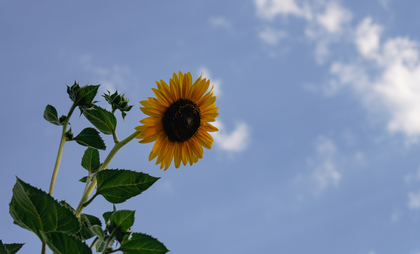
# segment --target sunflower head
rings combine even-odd
[[[213,132],[219,130],[208,122],[214,122],[218,114],[218,108],[215,103],[216,96],[213,96],[213,87],[207,92],[210,85],[210,80],[200,77],[193,82],[191,74],[178,72],[178,76],[175,72],[169,80],[169,85],[162,80],[156,81],[157,89],[152,88],[156,98],[150,97],[146,100],[140,102],[142,106],[140,110],[148,116],[139,122],[143,125],[135,127],[136,130],[142,132],[135,137],[142,140],[138,142],[143,143],[155,142],[149,157],[149,161],[157,157],[156,164],[160,164],[160,168],[166,170],[174,159],[175,167],[178,168],[182,161],[183,165],[196,163],[203,155],[203,147],[210,150],[214,140],[208,132]]]

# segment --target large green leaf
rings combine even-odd
[[[67,92],[69,95],[70,99],[74,102],[74,106],[87,106],[91,105],[95,96],[96,96],[99,85],[88,85],[81,87],[79,85],[76,81],[71,87],[67,86]]]
[[[25,244],[19,244],[15,243],[11,244],[3,244],[1,240],[0,241],[0,254],[14,254]]]
[[[45,241],[50,249],[56,254],[92,254],[91,250],[86,244],[72,236],[59,232],[51,232],[49,233],[42,233],[44,241]]]
[[[80,230],[80,223],[72,211],[61,205],[48,194],[41,190],[31,186],[17,178],[16,184],[14,186],[12,199],[9,206],[9,211],[16,224],[35,233],[42,239],[41,232],[58,231],[74,234]]]
[[[160,242],[157,239],[145,234],[139,233],[133,233],[131,239],[123,243],[119,249],[121,251],[125,254],[163,254],[168,252],[169,250]]]
[[[62,124],[58,118],[57,111],[52,105],[47,105],[44,111],[44,119],[55,125],[62,125]]]
[[[94,172],[99,169],[100,165],[100,159],[98,150],[93,148],[89,147],[85,152],[82,158],[82,160],[81,165],[90,172]]]
[[[78,144],[96,149],[105,150],[106,148],[105,144],[103,140],[99,135],[99,132],[93,128],[85,128],[72,140],[75,140]]]
[[[111,134],[115,131],[117,123],[117,121],[114,115],[110,112],[98,106],[94,105],[92,107],[86,108],[83,109],[83,115],[100,131],[105,134]]]
[[[110,170],[103,170],[98,172],[96,176],[97,182],[97,191],[95,195],[101,195],[108,201],[115,204],[124,202],[128,199],[137,195],[141,193],[147,189],[156,182],[160,178],[154,177],[144,173],[127,170]]]

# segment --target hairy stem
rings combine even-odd
[[[123,140],[118,143],[116,143],[104,161],[99,170],[100,171],[106,169],[113,158],[118,151],[125,145],[133,139],[140,133],[139,131],[135,131],[135,132]],[[96,176],[95,177],[83,195],[76,210],[76,217],[80,217],[81,213],[83,209],[87,204],[85,204],[88,199],[96,186],[97,183]],[[90,199],[89,203],[92,201]]]
[[[62,134],[59,147],[55,165],[54,168],[52,176],[49,191],[49,193],[52,197],[58,171],[60,165],[62,154],[63,154],[64,144],[66,141],[66,136],[67,128],[69,121],[70,118],[75,108],[75,107],[73,104],[68,114],[65,121],[64,120]]]

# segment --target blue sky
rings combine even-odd
[[[66,114],[71,104],[66,93],[66,84],[101,84],[101,92],[117,90],[126,94],[134,106],[124,121],[119,118],[117,131],[120,139],[130,135],[144,116],[139,109],[139,101],[151,96],[156,80],[168,80],[176,71],[191,72],[195,79],[202,73],[214,85],[220,114],[216,123],[220,131],[214,134],[215,144],[196,165],[176,169],[172,166],[165,172],[147,160],[152,145],[131,142],[118,153],[109,167],[142,171],[161,178],[153,187],[116,208],[136,210],[136,221],[132,230],[150,234],[162,241],[172,253],[211,253],[420,254],[420,115],[419,2],[414,0],[339,1],[335,0],[266,0],[184,1],[86,1],[56,2],[0,1],[0,59],[2,98],[0,102],[2,121],[0,155],[3,169],[0,185],[0,238],[5,243],[26,242],[20,253],[40,252],[41,244],[34,234],[13,224],[8,209],[16,177],[47,191],[62,130],[42,119],[43,111],[47,104],[55,105],[60,115]],[[75,207],[84,187],[77,181],[86,173],[79,163],[85,149],[75,143],[66,143],[54,195],[57,200],[65,199]],[[113,207],[100,196],[85,211],[98,217]],[[90,124],[76,113],[71,120],[72,131],[77,133]],[[110,148],[113,138],[102,135]],[[99,96],[99,105],[106,107],[106,102]],[[101,152],[101,159],[105,158],[107,152]]]

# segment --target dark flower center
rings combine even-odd
[[[165,132],[170,140],[174,142],[182,142],[187,140],[193,136],[199,128],[200,124],[201,114],[199,109],[195,103],[189,100],[181,99],[171,105],[167,110],[164,115],[163,120],[163,125]]]

